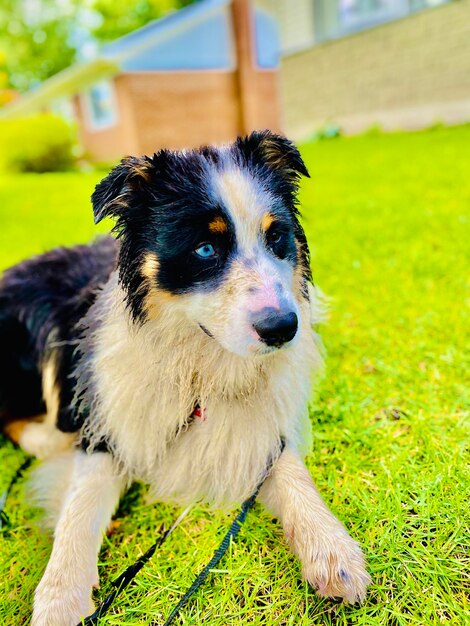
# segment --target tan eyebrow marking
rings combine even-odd
[[[152,281],[156,276],[158,271],[159,265],[158,259],[155,253],[150,252],[145,255],[145,257],[141,267],[141,272],[142,276]]]
[[[228,226],[226,222],[222,217],[218,216],[213,221],[209,223],[209,228],[210,232],[215,233],[226,233],[228,229]]]
[[[268,212],[263,215],[261,224],[263,232],[267,232],[267,231],[273,223],[274,221],[274,216],[270,213]]]
[[[157,287],[156,282],[157,275],[159,268],[159,261],[157,255],[153,252],[148,252],[144,257],[140,270],[141,275],[146,279],[145,284],[146,294],[143,306],[147,319],[157,319],[161,312],[161,307],[163,302],[168,301],[174,298],[173,294]]]

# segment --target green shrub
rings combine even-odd
[[[314,142],[323,140],[334,139],[343,135],[341,127],[334,123],[330,123],[320,128],[309,137],[309,142]]]
[[[57,115],[46,113],[33,116],[0,121],[0,167],[9,171],[26,172],[41,172],[62,171],[72,169],[76,159],[76,130],[73,125]]]

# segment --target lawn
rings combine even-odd
[[[469,439],[469,352],[470,126],[408,134],[378,135],[326,141],[303,146],[303,153],[313,178],[304,182],[301,195],[315,281],[331,298],[330,320],[321,330],[328,353],[326,375],[317,388],[311,410],[315,444],[307,462],[323,496],[364,548],[373,582],[363,606],[346,606],[317,597],[300,578],[300,566],[284,545],[280,528],[258,505],[250,515],[236,543],[177,623],[222,626],[239,624],[308,625],[345,625],[464,624],[468,618],[469,605],[465,595],[465,571],[468,567],[469,477],[465,447]],[[88,197],[100,173],[0,177],[0,268],[54,245],[88,240],[94,233]],[[194,508],[102,623],[110,625],[160,623],[211,555],[230,522],[230,515]],[[33,592],[47,560],[52,542],[36,525],[37,513],[27,505],[21,481],[7,503],[14,527],[0,538],[0,624],[13,625],[28,623]],[[133,487],[116,515],[121,524],[105,542],[100,555],[101,588],[95,595],[102,598],[114,576],[143,552],[178,513],[172,506],[146,505],[143,487]],[[6,442],[0,449],[1,489],[24,457]]]

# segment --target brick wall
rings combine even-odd
[[[423,127],[438,121],[457,123],[470,120],[470,0],[455,0],[450,3],[340,39],[318,45],[283,59],[281,71],[281,94],[283,106],[283,124],[286,132],[296,138],[304,138],[327,122],[337,122],[348,132],[357,132],[378,123],[386,129]]]
[[[120,77],[125,83],[126,89],[132,101],[134,121],[136,127],[140,153],[153,153],[157,148],[164,147],[175,149],[198,146],[202,143],[213,143],[225,142],[238,132],[238,115],[236,81],[234,73],[213,71],[203,72],[180,72],[138,72],[125,74]]]
[[[82,144],[90,157],[99,161],[113,160],[127,154],[151,154],[160,147],[176,149],[199,146],[208,143],[223,143],[234,140],[238,134],[244,134],[246,130],[241,121],[239,84],[235,72],[212,71],[192,71],[150,72],[122,73],[113,79],[118,107],[118,121],[112,127],[99,130],[91,130],[82,97],[75,97],[75,109],[80,131]],[[279,129],[278,72],[256,70],[251,78],[256,81],[256,90],[249,90],[250,130],[257,128]]]

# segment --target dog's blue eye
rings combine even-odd
[[[205,243],[195,249],[195,253],[202,258],[206,259],[212,257],[216,254],[215,250],[212,244],[208,243]]]

